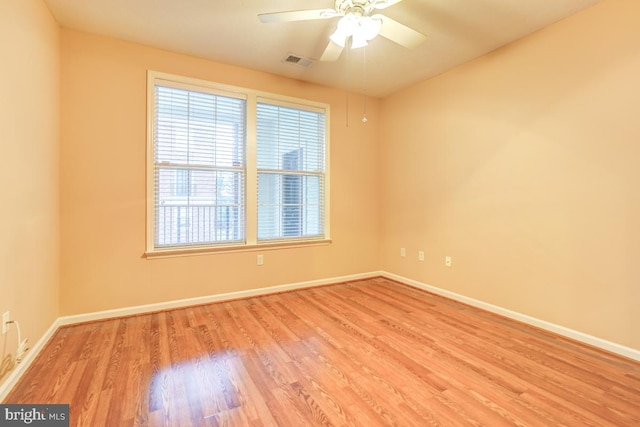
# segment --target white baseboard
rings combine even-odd
[[[640,362],[640,350],[634,349],[565,327],[484,302],[420,282],[387,272],[381,272],[380,275],[387,278],[421,289],[491,312],[519,321],[562,336],[635,360]]]
[[[22,361],[12,370],[4,381],[0,385],[0,402],[2,402],[7,396],[11,390],[17,383],[18,381],[27,370],[36,357],[44,347],[45,345],[57,330],[60,325],[58,317],[51,325],[34,345],[26,353]]]
[[[300,289],[368,278],[383,275],[379,272],[366,273],[302,282],[288,284],[254,289],[178,300],[123,308],[61,317],[58,320],[60,325],[67,325],[98,320],[135,315],[138,314],[154,312],[210,303],[270,294]]]

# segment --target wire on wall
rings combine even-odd
[[[0,363],[0,379],[7,373],[11,371],[17,364],[21,363],[24,358],[24,356],[29,349],[28,346],[28,339],[22,340],[20,327],[18,321],[13,320],[6,323],[9,324],[15,324],[17,332],[18,339],[18,343],[15,355],[15,360],[9,353],[4,357]]]

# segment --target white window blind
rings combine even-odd
[[[164,248],[224,244],[245,242],[246,120],[246,99],[155,84],[154,142],[154,247]]]
[[[279,241],[321,238],[325,238],[325,113],[309,109],[289,107],[265,102],[257,102],[257,129],[258,217],[258,241]]]

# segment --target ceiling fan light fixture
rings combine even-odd
[[[358,32],[357,32],[352,35],[351,44],[351,48],[354,49],[360,48],[364,47],[368,45],[367,39],[364,37],[362,33]]]
[[[343,32],[338,29],[330,36],[330,40],[334,43],[341,47],[345,47],[346,39],[348,38],[348,34],[347,34]]]
[[[367,16],[360,18],[357,32],[366,40],[371,40],[375,38],[380,32],[382,27],[382,19]]]
[[[344,48],[347,38],[353,35],[356,30],[358,26],[358,20],[356,16],[352,14],[347,14],[341,18],[338,22],[337,27],[335,31],[330,37],[331,41]]]
[[[335,31],[330,37],[331,41],[341,47],[344,47],[348,38],[352,37],[351,48],[360,48],[366,46],[368,41],[376,37],[381,32],[382,23],[382,19],[366,16],[359,16],[352,13],[348,13],[339,20]]]

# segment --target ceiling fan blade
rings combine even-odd
[[[322,61],[336,61],[340,56],[342,52],[343,47],[337,44],[332,41],[330,41],[320,59]]]
[[[260,14],[258,16],[261,22],[266,23],[274,23],[298,21],[321,19],[327,19],[340,15],[333,9],[316,9],[314,10],[301,10],[281,12]]]
[[[413,48],[417,46],[425,40],[426,36],[394,20],[383,15],[375,15],[373,16],[382,19],[382,26],[379,34],[384,37],[394,42],[407,48]]]
[[[398,3],[404,0],[377,0],[371,5],[376,9],[385,9]]]

